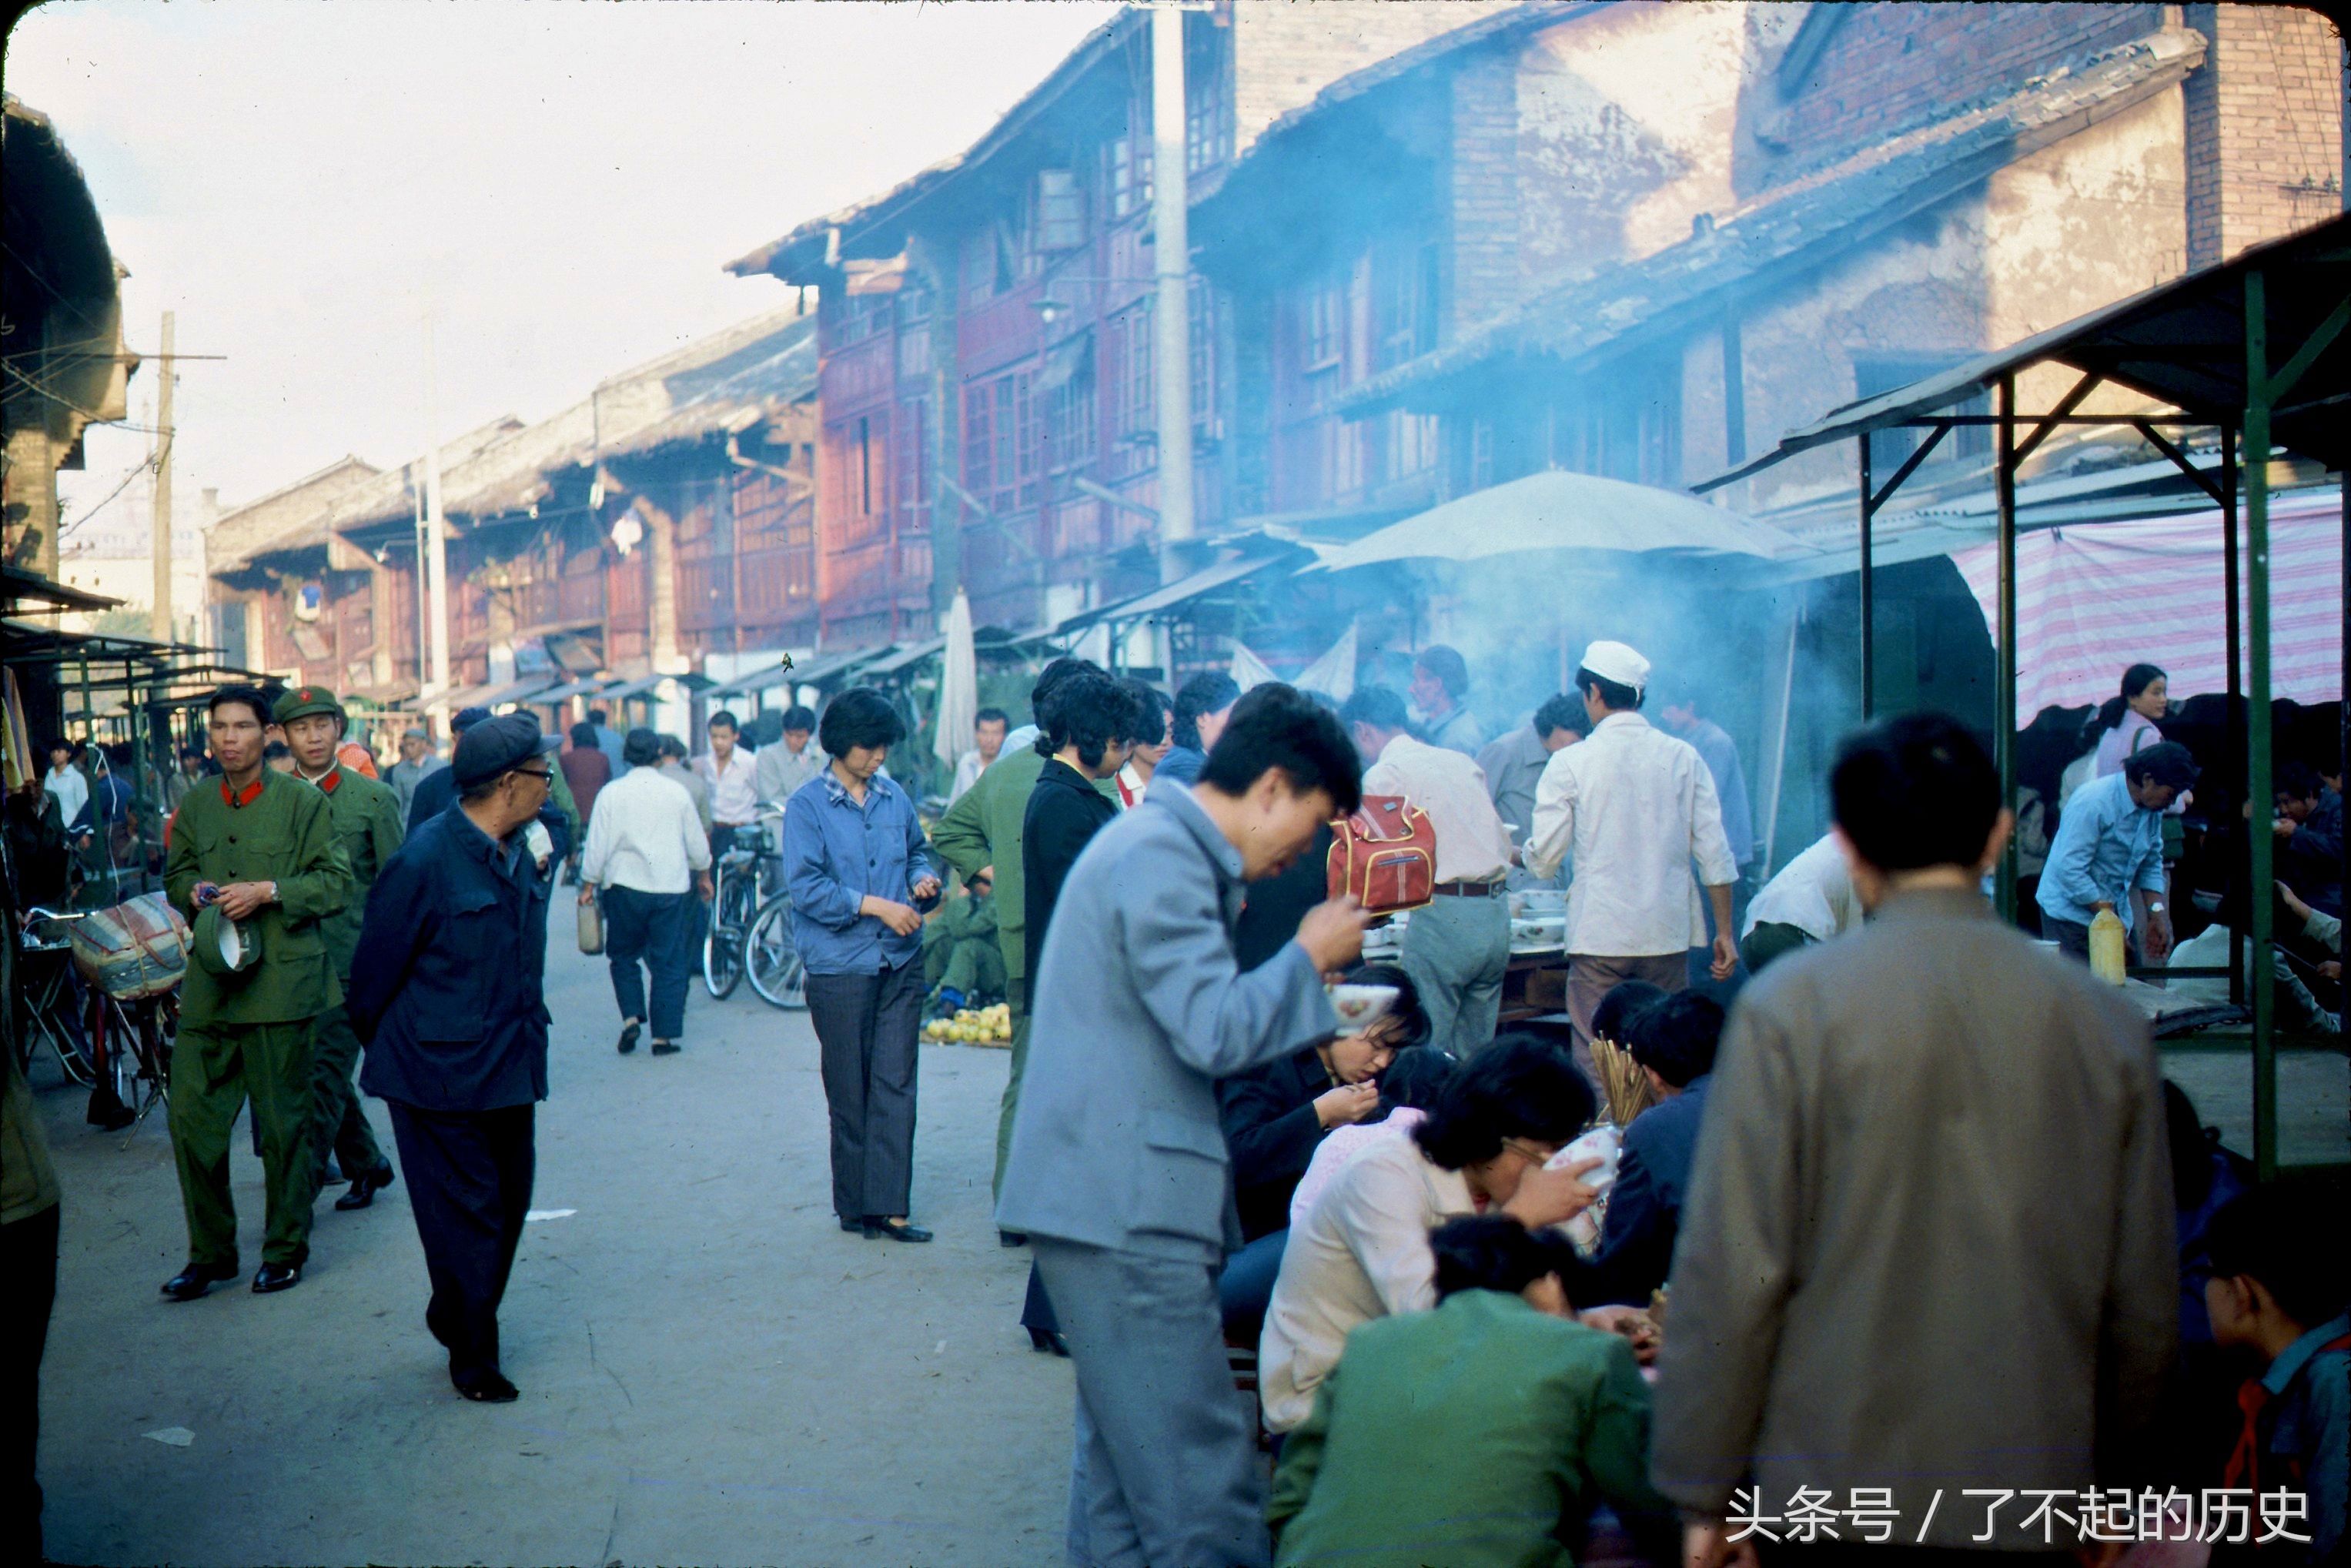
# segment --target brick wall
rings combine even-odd
[[[2011,89],[2037,74],[2160,29],[2167,7],[2149,4],[1932,4],[1916,0],[1851,5],[1799,83],[1780,83],[1787,104],[1771,139],[1799,159],[1850,149],[1951,110],[1953,106]]]
[[[1517,96],[1517,62],[1514,52],[1481,48],[1471,53],[1451,78],[1449,175],[1447,184],[1451,237],[1443,308],[1444,335],[1447,339],[1515,305],[1520,287],[1519,109]]]
[[[2189,266],[2197,267],[2223,261],[2253,245],[2323,220],[2341,208],[2342,79],[2339,39],[2325,19],[2309,10],[2241,5],[2197,5],[2184,7],[2186,23],[2209,39],[2205,63],[2185,83]]]
[[[1311,100],[1325,86],[1417,44],[1516,4],[1518,0],[1252,0],[1232,8],[1237,147],[1246,149],[1274,119]]]

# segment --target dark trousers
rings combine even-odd
[[[918,962],[874,974],[809,975],[806,996],[820,1048],[821,1074],[830,1113],[833,1201],[837,1215],[846,1218],[904,1217],[908,1214],[918,1056],[917,1040],[923,993]]]
[[[529,1104],[479,1112],[431,1111],[391,1102],[392,1121],[432,1285],[426,1326],[448,1350],[453,1376],[496,1369],[499,1362],[498,1311],[528,1208],[535,1169],[534,1106]]]
[[[655,1040],[677,1040],[681,1034],[698,930],[690,912],[696,901],[692,894],[654,894],[621,886],[604,888],[600,897],[606,925],[606,952],[618,1006],[624,1019],[647,1019],[646,993],[640,963],[651,971],[651,1031]]]
[[[0,1293],[0,1559],[26,1563],[42,1563],[40,1517],[44,1500],[37,1478],[39,1370],[56,1291],[61,1207],[54,1204],[40,1213],[0,1226],[0,1279],[9,1282]]]
[[[1286,1248],[1287,1228],[1256,1239],[1228,1257],[1218,1281],[1220,1308],[1228,1337],[1243,1337],[1254,1344],[1270,1305]]]
[[[328,1159],[330,1152],[347,1181],[382,1168],[386,1162],[365,1113],[354,1077],[361,1049],[343,1007],[339,1004],[319,1019],[313,1040],[309,1193],[312,1202],[325,1183]]]

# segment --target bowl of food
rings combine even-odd
[[[1398,998],[1399,991],[1397,987],[1349,983],[1329,987],[1329,998],[1345,1032],[1358,1034],[1389,1013]]]

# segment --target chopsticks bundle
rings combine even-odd
[[[1620,1128],[1628,1127],[1635,1117],[1653,1102],[1653,1091],[1646,1074],[1626,1049],[1607,1039],[1594,1036],[1590,1044],[1610,1119]]]

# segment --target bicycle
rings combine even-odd
[[[747,944],[761,901],[779,889],[781,857],[770,845],[773,824],[782,819],[782,808],[763,805],[753,819],[758,841],[750,845],[737,844],[717,858],[713,867],[714,892],[703,945],[703,973],[706,989],[715,999],[726,999],[741,981],[747,968]]]
[[[28,1071],[41,1044],[46,1042],[68,1082],[87,1089],[98,1082],[98,1073],[82,1032],[80,988],[71,960],[68,926],[85,916],[83,913],[61,913],[37,905],[28,911],[17,938],[18,984],[11,988],[22,1009],[25,1027],[20,1035],[20,1064]]]
[[[779,894],[762,904],[755,915],[746,939],[746,966],[754,992],[772,1006],[789,1010],[807,1009],[806,971],[792,936],[789,895]]]
[[[178,1021],[179,1001],[176,989],[125,1000],[92,988],[89,992],[87,1027],[92,1059],[101,1073],[110,1073],[116,1096],[134,1116],[129,1131],[134,1135],[139,1126],[158,1105],[168,1105],[170,1066]],[[110,1032],[118,1043],[110,1044]]]

